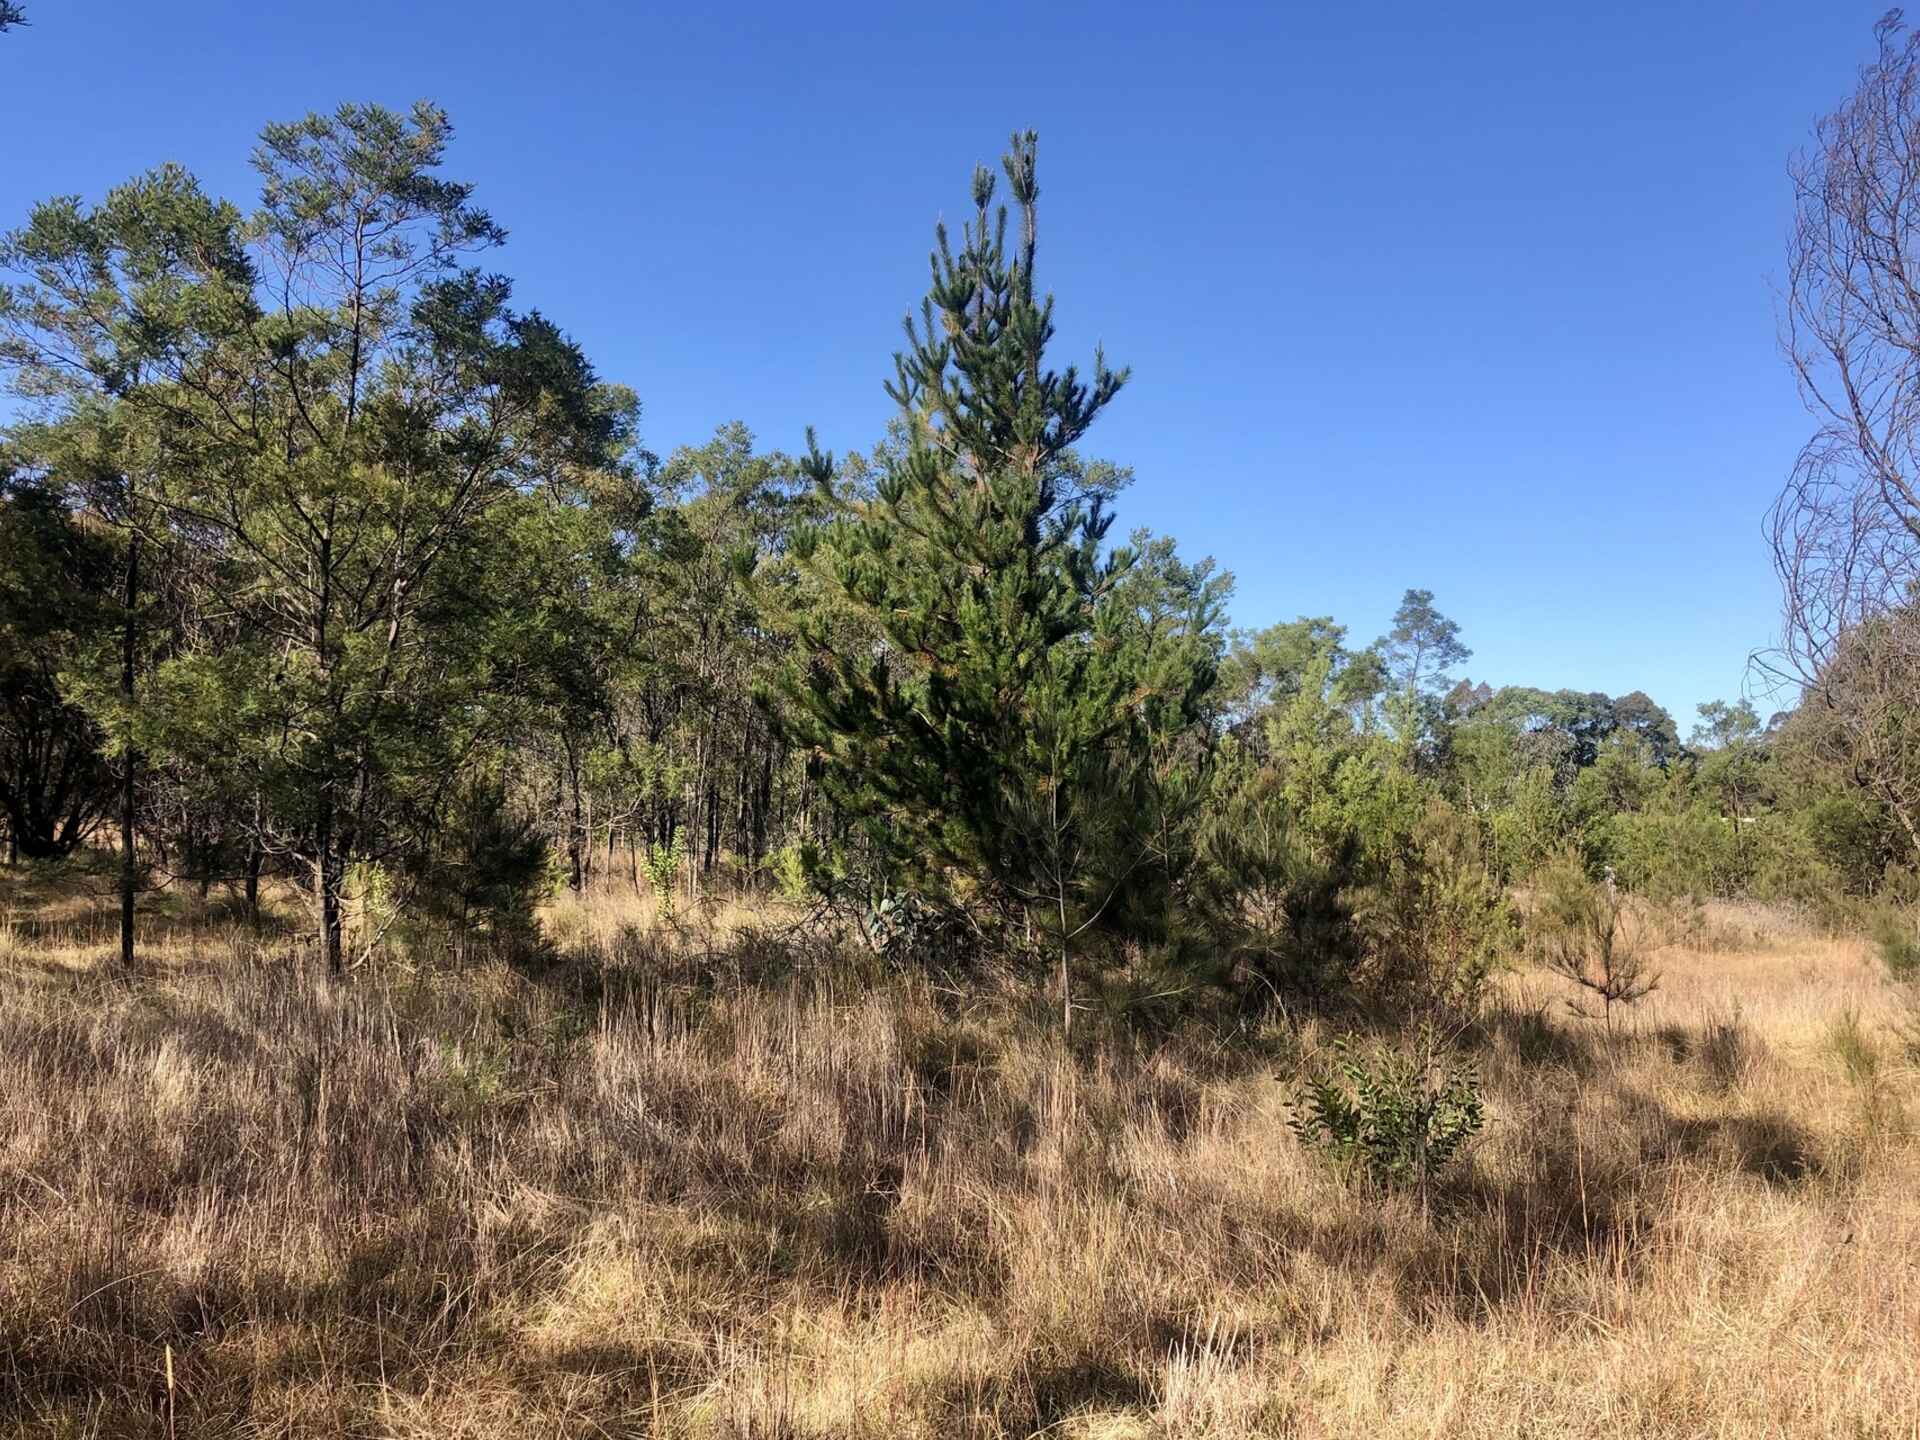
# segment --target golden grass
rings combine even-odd
[[[548,919],[566,957],[548,966],[371,967],[337,987],[305,965],[296,946],[219,921],[158,926],[138,977],[113,974],[110,933],[85,904],[13,888],[0,938],[0,1434],[165,1435],[165,1354],[175,1356],[178,1435],[577,1436],[1883,1436],[1920,1434],[1920,1151],[1911,1130],[1916,1076],[1893,1037],[1898,1011],[1864,946],[1755,912],[1715,913],[1657,956],[1664,983],[1611,1046],[1542,975],[1510,976],[1472,1041],[1492,1101],[1489,1133],[1431,1207],[1342,1185],[1286,1129],[1287,1079],[1333,1038],[1328,1022],[1198,1020],[1152,1035],[1094,1008],[1064,1048],[1051,1010],[1016,985],[869,976],[810,944],[769,940],[764,915],[721,906],[668,933],[633,899],[564,904]]]

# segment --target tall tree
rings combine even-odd
[[[1071,940],[1107,914],[1128,869],[1095,858],[1114,821],[1105,799],[1130,788],[1154,696],[1190,705],[1190,671],[1143,676],[1121,607],[1108,603],[1135,557],[1124,548],[1102,556],[1109,521],[1101,496],[1080,499],[1070,452],[1127,379],[1096,355],[1090,379],[1046,366],[1054,302],[1036,291],[1037,193],[1034,134],[1016,134],[1002,165],[1019,219],[1010,245],[1008,210],[994,207],[995,177],[982,167],[973,176],[974,213],[956,249],[943,225],[937,229],[930,292],[887,389],[901,409],[907,444],[885,460],[870,500],[834,496],[832,458],[811,450],[810,473],[843,514],[823,531],[803,531],[796,546],[883,637],[880,653],[837,652],[823,630],[806,633],[806,653],[786,684],[789,733],[816,756],[829,797],[857,822],[896,880],[950,901],[970,896],[1012,911],[1054,938],[1064,971]]]
[[[1910,603],[1920,576],[1920,290],[1913,281],[1920,258],[1920,38],[1893,9],[1876,25],[1877,56],[1861,70],[1853,94],[1816,125],[1813,144],[1791,164],[1795,208],[1781,336],[1815,426],[1769,516],[1773,554],[1784,597],[1781,643],[1762,663],[1828,708],[1849,767],[1898,820],[1913,846],[1920,849],[1920,778],[1907,715],[1920,706],[1920,629],[1910,620]]]
[[[176,408],[163,397],[219,369],[212,358],[242,309],[248,270],[238,242],[238,212],[209,200],[187,172],[169,165],[116,188],[95,208],[67,196],[36,207],[27,224],[0,243],[0,266],[18,279],[0,290],[0,360],[34,410],[37,422],[15,428],[23,451],[83,487],[90,510],[117,528],[123,539],[118,700],[106,720],[120,763],[121,951],[123,963],[132,964],[137,873],[135,821],[140,760],[130,730],[141,651],[142,555],[160,524],[158,498],[177,456]]]
[[[1432,590],[1407,589],[1382,647],[1390,675],[1403,693],[1413,695],[1443,690],[1452,684],[1451,669],[1471,657],[1473,652],[1460,641],[1458,624],[1435,609]]]
[[[618,464],[631,430],[631,397],[599,385],[582,354],[545,318],[512,310],[508,281],[460,263],[505,238],[463,185],[438,175],[451,129],[443,112],[423,103],[406,116],[368,105],[267,128],[255,156],[264,204],[246,226],[175,169],[122,188],[97,212],[68,200],[41,207],[13,247],[35,279],[8,307],[18,348],[38,378],[77,372],[151,425],[158,461],[142,501],[213,565],[218,604],[245,621],[232,653],[180,656],[168,688],[201,696],[200,711],[228,716],[270,796],[275,839],[311,863],[325,960],[340,970],[346,863],[375,844],[384,815],[411,814],[418,830],[487,723],[489,615],[513,598],[474,584],[470,564],[488,550],[495,507],[579,471]],[[67,396],[63,421],[81,413],[78,391]]]
[[[1435,609],[1431,590],[1407,589],[1393,619],[1393,626],[1377,646],[1393,685],[1384,709],[1402,743],[1411,753],[1422,753],[1428,758],[1443,745],[1448,712],[1442,696],[1454,684],[1451,668],[1471,657],[1472,652],[1459,639],[1459,624]]]

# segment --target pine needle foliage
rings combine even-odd
[[[822,787],[876,859],[873,889],[903,889],[941,904],[1002,917],[1060,950],[1110,913],[1158,859],[1148,837],[1172,736],[1191,730],[1212,682],[1221,585],[1190,569],[1161,567],[1181,609],[1173,638],[1125,584],[1140,556],[1132,547],[1104,547],[1111,520],[1101,496],[1086,496],[1072,450],[1128,379],[1096,353],[1090,375],[1047,365],[1055,302],[1036,291],[1036,136],[1016,133],[1002,166],[1018,219],[994,203],[997,179],[983,167],[972,178],[973,213],[956,245],[943,224],[937,229],[929,292],[885,388],[901,409],[905,444],[886,456],[868,494],[837,493],[835,463],[810,438],[806,468],[837,518],[796,535],[795,553],[871,626],[876,644],[850,653],[826,624],[801,626],[802,655],[785,680],[784,725],[813,758]]]

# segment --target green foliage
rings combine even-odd
[[[1573,827],[1565,797],[1556,785],[1551,767],[1536,764],[1508,781],[1502,800],[1489,800],[1491,815],[1490,827],[1495,867],[1499,873],[1518,884],[1530,880],[1565,843]]]
[[[1871,893],[1880,883],[1899,852],[1898,830],[1880,805],[1864,792],[1817,785],[1809,787],[1795,820],[1820,865],[1851,896]]]
[[[1746,867],[1735,841],[1734,828],[1724,817],[1701,805],[1690,805],[1682,809],[1600,815],[1588,829],[1589,846],[1600,866],[1613,868],[1621,885],[1658,902],[1688,897],[1724,897],[1737,893]]]
[[[1360,1047],[1348,1036],[1335,1042],[1333,1064],[1310,1073],[1294,1100],[1291,1127],[1304,1145],[1327,1156],[1347,1174],[1359,1174],[1382,1186],[1406,1186],[1425,1191],[1435,1177],[1456,1161],[1485,1126],[1486,1114],[1476,1070],[1450,1056],[1429,1028],[1409,1048]]]
[[[421,842],[433,830],[446,778],[490,739],[532,665],[515,648],[530,636],[519,542],[537,533],[535,492],[620,466],[630,437],[632,397],[599,384],[584,356],[544,317],[511,309],[509,282],[464,264],[504,238],[464,185],[439,175],[451,129],[444,112],[424,103],[405,115],[356,104],[264,130],[255,157],[263,205],[251,220],[205,196],[186,172],[166,167],[114,190],[95,208],[67,198],[42,205],[6,243],[4,259],[26,282],[4,293],[0,351],[53,416],[23,435],[44,464],[70,466],[87,453],[101,504],[126,526],[159,529],[196,564],[172,663],[195,676],[175,694],[233,686],[202,711],[228,717],[217,747],[275,818],[274,844],[310,858],[318,872],[322,944],[338,967],[345,872],[349,862]]]
[[[768,858],[767,867],[777,895],[790,902],[801,902],[813,891],[810,875],[818,863],[808,855],[809,847],[799,843],[777,847]]]
[[[404,891],[390,867],[373,860],[357,860],[347,867],[342,891],[346,904],[344,923],[347,943],[356,951],[356,962],[368,958],[389,942],[405,913]]]
[[[685,832],[677,830],[667,841],[653,844],[646,849],[642,863],[656,901],[660,918],[669,925],[674,921],[677,907],[677,888],[678,878],[686,862]]]
[[[1373,1002],[1382,1009],[1424,1016],[1429,1022],[1459,1025],[1477,1012],[1485,982],[1510,953],[1518,929],[1504,890],[1486,864],[1480,837],[1468,818],[1436,796],[1413,826],[1406,844],[1390,853],[1377,878],[1355,895],[1354,918],[1368,950],[1362,981]]]
[[[1658,988],[1658,975],[1647,966],[1644,927],[1630,911],[1611,874],[1601,883],[1590,878],[1578,853],[1568,852],[1540,875],[1530,926],[1532,943],[1541,962],[1577,986],[1578,994],[1567,1003],[1576,1014],[1590,1015],[1583,1002],[1597,1002],[1610,1033],[1614,1027],[1616,1009],[1636,1003]]]
[[[957,250],[939,226],[931,289],[888,391],[901,407],[904,445],[886,455],[869,494],[837,492],[832,458],[813,451],[808,468],[838,518],[795,534],[794,553],[885,642],[878,648],[843,649],[827,615],[802,620],[799,656],[782,685],[784,732],[816,757],[821,788],[879,860],[887,887],[938,903],[1015,913],[1062,951],[1092,926],[1112,922],[1123,887],[1133,896],[1168,890],[1165,813],[1195,793],[1195,745],[1213,678],[1220,585],[1155,544],[1101,554],[1110,522],[1100,496],[1084,499],[1071,451],[1126,380],[1096,356],[1091,379],[1045,367],[1054,303],[1035,291],[1035,140],[1017,134],[1003,166],[1019,212],[1018,236],[1008,244],[1008,211],[991,206],[996,182],[983,168],[974,175],[974,213]]]
[[[13,847],[26,858],[56,858],[71,854],[91,833],[111,801],[113,773],[102,752],[107,737],[80,701],[87,677],[82,672],[111,638],[118,615],[110,591],[118,565],[106,535],[74,513],[69,500],[44,483],[0,475],[0,807]]]
[[[1869,921],[1869,933],[1881,960],[1891,978],[1898,982],[1920,981],[1920,932],[1911,913],[1897,905],[1889,903],[1875,907]]]
[[[1241,754],[1222,767],[1198,825],[1198,862],[1189,901],[1207,939],[1221,957],[1219,978],[1244,989],[1254,980],[1271,989],[1289,993],[1330,994],[1345,984],[1358,954],[1347,893],[1352,881],[1358,843],[1350,838],[1333,852],[1314,844],[1299,825],[1279,771]]]
[[[407,924],[416,936],[427,930],[458,943],[475,934],[484,935],[512,951],[532,946],[538,933],[534,910],[548,890],[550,842],[531,817],[515,813],[500,782],[483,780],[460,786],[445,807],[442,823],[431,844],[411,851],[406,858]]]

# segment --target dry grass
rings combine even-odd
[[[1889,1038],[1895,1014],[1863,946],[1747,915],[1744,945],[1662,950],[1663,985],[1615,1046],[1564,1013],[1544,977],[1514,976],[1475,1039],[1496,1122],[1428,1217],[1407,1200],[1344,1188],[1287,1134],[1285,1079],[1331,1038],[1321,1024],[1194,1022],[1154,1036],[1092,1012],[1063,1049],[1050,1010],[1013,988],[954,994],[923,979],[867,976],[760,931],[739,911],[666,936],[637,907],[587,907],[553,918],[571,958],[535,972],[493,963],[369,971],[336,988],[285,945],[217,921],[159,930],[144,973],[124,979],[99,962],[112,937],[87,904],[15,891],[0,937],[0,1434],[166,1435],[170,1349],[177,1435],[578,1436],[1859,1436],[1920,1434],[1920,1155],[1908,1124],[1915,1079]]]

